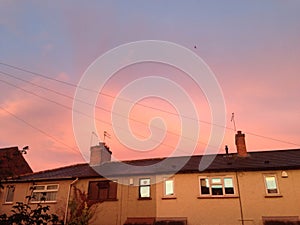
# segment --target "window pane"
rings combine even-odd
[[[227,187],[233,187],[233,182],[232,178],[224,178],[224,186]]]
[[[57,192],[47,192],[45,197],[45,201],[55,201],[56,200],[56,196]]]
[[[202,178],[204,179],[200,179],[201,193],[202,194],[210,194],[209,185],[209,180],[206,178]]]
[[[268,194],[269,193],[277,193],[278,191],[277,192],[276,178],[273,176],[267,176],[269,177],[265,177],[267,189]]]
[[[100,183],[99,181],[97,185],[99,189],[108,189],[109,187],[109,181],[100,181]]]
[[[99,189],[97,185],[98,185],[98,182],[89,182],[88,195],[88,199],[91,200],[98,200],[98,191]]]
[[[147,179],[140,179],[140,185],[150,185],[150,178],[145,178]]]
[[[111,199],[117,199],[117,184],[119,183],[111,181],[109,184],[109,193],[108,198]]]
[[[219,178],[212,178],[211,180],[212,184],[217,184],[221,183],[221,179]]]
[[[5,202],[13,202],[14,193],[15,187],[13,186],[9,186],[7,189],[7,193],[6,197]]]
[[[173,187],[174,183],[173,180],[166,180],[165,183],[165,195],[173,195],[174,193],[174,185]]]
[[[44,198],[44,194],[46,193],[40,192],[34,192],[33,194],[32,201],[42,201]]]
[[[225,194],[234,194],[234,189],[233,182],[232,178],[224,178],[224,184],[225,190]]]
[[[212,185],[212,195],[223,195],[223,190],[222,185]]]
[[[34,186],[34,190],[44,190],[45,188],[45,186]]]
[[[58,185],[48,185],[47,188],[47,190],[54,190],[58,189]]]
[[[150,197],[150,186],[140,186],[140,196],[141,198],[145,198]]]
[[[99,191],[99,200],[104,201],[102,200],[107,200],[108,198],[108,189],[102,188],[100,188]]]

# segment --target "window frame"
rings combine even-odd
[[[280,192],[279,188],[278,179],[276,174],[264,174],[263,176],[265,187],[265,192],[266,196],[277,196],[281,195]],[[271,193],[268,191],[272,189],[268,189],[267,178],[269,177],[273,177],[275,178],[276,192],[277,193]]]
[[[198,177],[199,183],[199,193],[201,198],[212,198],[237,197],[238,195],[236,184],[233,174],[232,176],[217,175],[215,176],[200,176]],[[231,179],[232,187],[227,187],[233,189],[233,193],[226,193],[226,184],[225,181],[227,179]],[[201,193],[203,192],[202,187],[206,187],[208,191],[208,193]],[[221,191],[221,194],[214,194],[213,195],[214,191]],[[202,186],[201,180],[205,180],[205,185],[207,186]],[[217,187],[215,189],[220,189],[220,187],[223,189],[219,190],[214,190],[213,186]],[[213,182],[214,178],[215,180],[220,179],[220,181],[216,182],[218,181]]]
[[[57,195],[59,188],[59,184],[54,184],[50,183],[52,184],[37,184],[32,186],[32,191],[31,196],[30,203],[38,203],[42,202],[49,203],[53,203],[57,202]],[[48,199],[42,200],[43,199],[36,200],[34,196],[35,194],[36,193],[41,193],[46,196],[48,192],[49,193],[56,193],[55,196],[55,200],[46,200]],[[49,186],[57,186],[57,188],[53,189],[48,189]],[[36,187],[45,187],[42,189],[36,189]],[[46,194],[43,194],[44,193]]]
[[[176,198],[175,189],[175,181],[174,177],[167,177],[169,178],[164,178],[163,181],[163,198]],[[171,194],[167,194],[166,191],[167,191],[167,187],[166,186],[168,181],[172,181],[172,187],[173,193]]]
[[[98,180],[94,181],[89,181],[88,186],[88,190],[87,194],[88,196],[88,200],[94,202],[114,201],[117,201],[118,185],[117,180]],[[97,193],[97,198],[95,199],[90,197],[91,193],[91,184],[95,184],[95,183],[98,188]],[[105,198],[101,198],[101,190],[106,190],[106,194]],[[102,183],[104,184],[107,183],[107,188],[101,188],[99,184]],[[115,193],[114,197],[110,197],[110,196],[112,192],[112,188],[116,188],[114,189]],[[112,186],[111,183],[115,183],[117,185],[114,187]],[[105,185],[101,186],[104,187]],[[105,191],[104,192],[105,194]]]
[[[7,184],[5,193],[4,198],[4,204],[12,204],[14,199],[14,195],[15,189],[16,188],[15,185],[8,185]],[[10,193],[12,193],[11,201],[8,201],[9,192]],[[12,190],[12,192],[9,191]]]
[[[145,178],[140,178],[139,181],[139,188],[138,186],[139,190],[139,199],[151,199],[151,178],[147,177]],[[144,197],[140,194],[142,194],[141,189],[145,187],[149,187],[149,191],[148,195],[150,196],[146,196]],[[142,179],[143,180],[149,180],[149,183],[147,184],[141,184]]]

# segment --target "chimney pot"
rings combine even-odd
[[[227,156],[229,154],[229,150],[227,145],[225,145],[225,150]]]
[[[248,155],[246,147],[245,136],[246,135],[241,132],[243,131],[237,131],[237,134],[235,136],[235,140],[238,156],[243,157],[247,157]]]

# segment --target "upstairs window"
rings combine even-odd
[[[96,201],[100,202],[105,201],[117,200],[117,182],[109,180],[106,180],[102,181],[93,181],[89,182],[88,195],[88,199],[92,201]]]
[[[266,192],[268,195],[276,194],[280,194],[279,193],[277,182],[277,179],[275,175],[266,175],[264,176],[265,180]]]
[[[233,179],[231,178],[227,178],[229,177],[223,179],[224,183],[224,186],[225,194],[235,194],[234,191]]]
[[[233,195],[235,194],[235,190],[234,186],[233,179],[232,177],[203,177],[201,178],[200,179],[200,195],[203,196],[228,196]]]
[[[15,186],[13,185],[8,185],[6,189],[5,202],[6,203],[13,203],[15,188]]]
[[[174,179],[172,178],[168,178],[170,179],[165,179],[164,182],[164,197],[173,197],[175,195],[174,188]]]
[[[48,184],[46,185],[35,185],[34,184],[31,198],[31,202],[56,202],[56,199],[59,185],[57,184]]]
[[[150,178],[143,178],[139,180],[139,197],[140,199],[145,198],[149,198],[151,197],[150,193],[150,189],[151,185]]]

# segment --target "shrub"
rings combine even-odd
[[[0,225],[9,225],[13,224],[20,225],[43,225],[50,224],[54,225],[59,224],[63,224],[63,222],[59,220],[57,215],[55,214],[50,214],[47,212],[51,209],[50,208],[49,206],[44,206],[41,204],[37,204],[36,208],[35,209],[31,209],[31,208],[28,204],[21,202],[17,202],[16,205],[12,206],[12,211],[11,209],[12,214],[9,216],[5,215],[7,214],[0,215]]]

